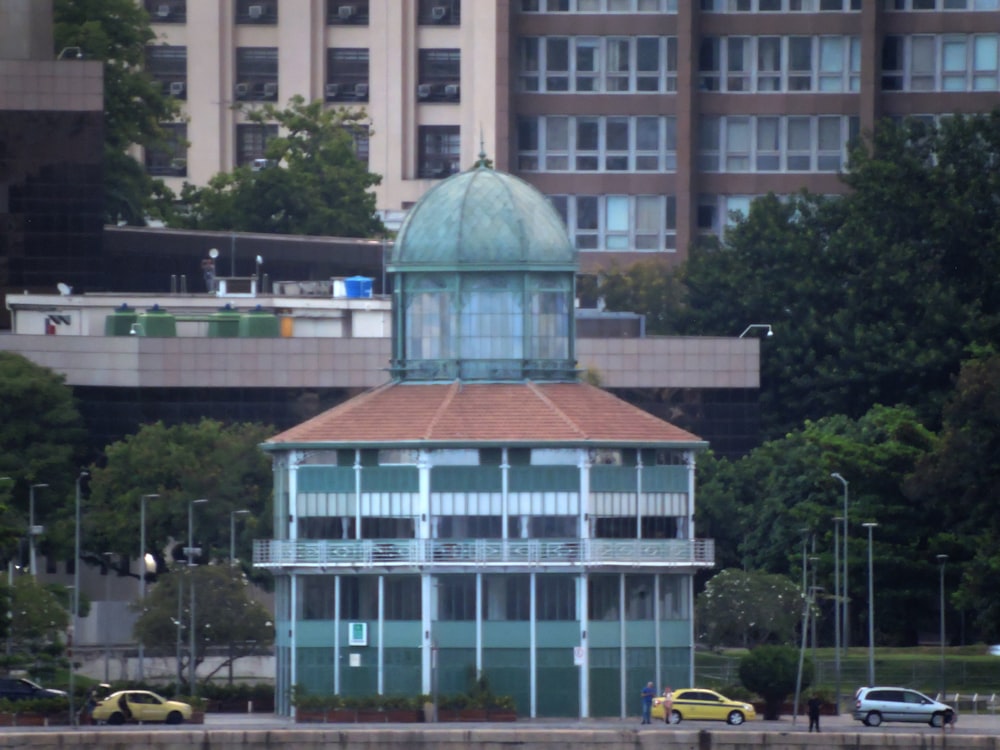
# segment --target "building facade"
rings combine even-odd
[[[292,686],[309,694],[434,696],[467,692],[473,680],[485,676],[494,693],[513,696],[520,716],[626,716],[645,682],[688,684],[693,680],[693,575],[714,563],[713,542],[694,537],[695,453],[708,446],[697,437],[577,379],[573,302],[577,257],[560,218],[543,196],[525,182],[481,165],[445,180],[418,201],[403,225],[388,268],[394,278],[392,380],[265,442],[275,464],[275,539],[255,541],[254,565],[272,570],[276,581],[276,694],[279,711],[289,712]]]
[[[149,69],[183,101],[188,122],[174,127],[191,145],[172,154],[145,155],[148,168],[178,188],[185,178],[201,185],[216,172],[263,157],[263,144],[277,130],[248,125],[240,108],[287,101],[294,93],[337,106],[365,107],[373,130],[357,151],[384,180],[377,190],[379,207],[391,225],[438,180],[473,164],[482,142],[499,168],[519,175],[550,197],[566,222],[585,270],[617,260],[657,257],[680,261],[699,233],[722,232],[733,210],[745,211],[753,197],[772,192],[784,196],[804,188],[826,195],[844,191],[837,173],[845,167],[849,138],[872,128],[881,117],[928,117],[989,111],[998,102],[1000,19],[997,0],[422,0],[221,0],[217,3],[143,0],[163,43],[150,48]]]

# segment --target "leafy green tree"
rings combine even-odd
[[[367,237],[383,232],[384,228],[376,213],[375,196],[371,189],[382,181],[355,155],[353,133],[369,133],[367,113],[341,108],[328,109],[321,101],[308,102],[296,95],[283,110],[270,105],[246,112],[251,123],[278,123],[280,135],[268,141],[265,149],[269,167],[255,170],[248,166],[215,175],[206,187],[185,186],[179,211],[170,221],[170,225],[197,229],[230,230],[270,233]]]
[[[168,557],[184,558],[181,548],[187,546],[190,501],[204,498],[209,501],[193,509],[195,544],[204,550],[200,559],[228,558],[232,511],[245,509],[251,511],[238,522],[237,550],[240,557],[247,558],[250,538],[271,536],[271,461],[258,445],[275,433],[269,426],[247,423],[227,425],[205,418],[199,423],[167,427],[161,422],[143,426],[139,432],[107,447],[104,465],[92,469],[91,492],[83,524],[84,545],[88,549],[137,556],[140,539],[141,495],[158,493],[159,497],[146,501],[146,549],[158,558],[161,569]]]
[[[202,681],[206,681],[223,668],[231,667],[235,660],[265,651],[274,642],[274,629],[268,609],[252,598],[249,581],[238,568],[224,565],[194,567],[178,566],[159,580],[149,591],[140,609],[133,633],[150,649],[165,653],[174,653],[178,640],[178,611],[181,606],[180,639],[182,646],[178,668],[179,680],[187,684],[190,654],[188,650],[191,622],[190,600],[192,583],[195,591],[195,609],[194,628],[196,635],[195,670],[204,660],[207,648],[223,646],[227,657],[211,672],[202,676]]]
[[[144,166],[127,153],[135,145],[146,147],[162,146],[168,139],[160,124],[176,119],[180,110],[177,101],[163,94],[162,86],[143,70],[147,45],[155,40],[148,14],[136,0],[54,0],[54,34],[56,51],[78,46],[86,58],[104,61],[104,112],[105,142],[104,165],[106,219],[109,224],[120,221],[143,226],[147,213],[156,213],[154,195],[169,194],[161,181],[151,179],[145,172]]]
[[[19,541],[27,532],[29,509],[29,486],[40,482],[50,486],[36,490],[36,523],[56,524],[60,514],[65,515],[78,467],[82,458],[86,432],[69,387],[65,385],[64,377],[36,364],[16,353],[0,352],[0,477],[7,477],[14,482],[0,480],[0,559],[9,560],[19,552]],[[46,532],[46,543],[58,541],[58,529],[54,526]]]
[[[69,603],[65,588],[57,586],[40,584],[27,575],[19,575],[14,580],[13,586],[8,589],[8,597],[4,604],[9,604],[9,611],[5,606],[3,614],[10,613],[7,639],[8,667],[18,666],[39,677],[52,675],[57,667],[63,665],[65,649],[63,639],[69,623]]]
[[[801,619],[803,603],[801,589],[786,576],[756,572],[747,572],[736,569],[725,569],[711,578],[697,600],[695,617],[698,636],[708,647],[737,646],[752,648],[764,644],[786,644],[794,641],[796,629]]]
[[[1000,486],[1000,400],[1000,354],[987,350],[963,365],[953,393],[944,411],[942,434],[934,449],[923,457],[907,484],[907,490],[918,508],[936,522],[923,557],[927,576],[934,580],[933,573],[937,571],[936,554],[946,554],[952,604],[971,615],[971,620],[982,639],[992,642],[1000,638],[1000,582],[996,573],[1000,565],[1000,522],[995,511],[996,488]]]
[[[795,647],[780,645],[763,645],[755,648],[742,658],[739,665],[739,676],[743,685],[761,697],[765,703],[764,720],[775,720],[779,718],[781,706],[790,694],[794,693],[798,675],[799,652]],[[811,660],[806,659],[803,664],[801,688],[805,690],[812,683],[813,669]]]

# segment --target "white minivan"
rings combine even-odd
[[[884,721],[905,722],[925,722],[934,727],[941,727],[954,716],[954,709],[915,690],[898,687],[863,687],[858,689],[855,696],[856,701],[853,713],[853,718],[873,727],[878,726]]]

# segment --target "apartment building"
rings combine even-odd
[[[733,211],[746,210],[752,197],[768,193],[790,194],[804,188],[824,194],[839,194],[849,138],[872,128],[879,118],[985,112],[998,103],[999,0],[465,0],[221,0],[209,4],[172,0],[143,0],[162,43],[150,47],[149,68],[169,92],[185,101],[186,123],[175,125],[178,147],[171,153],[145,154],[147,168],[177,188],[186,180],[201,184],[216,172],[262,158],[265,141],[278,130],[247,123],[244,111],[266,101],[281,105],[296,93],[337,106],[364,107],[371,119],[371,134],[357,143],[358,153],[384,180],[377,190],[379,208],[391,225],[439,179],[472,166],[483,149],[497,166],[529,181],[555,202],[581,255],[581,270],[653,256],[680,260],[698,233],[723,231]]]

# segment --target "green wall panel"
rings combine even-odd
[[[390,648],[386,647],[383,652],[384,666],[384,691],[386,695],[403,695],[411,698],[421,693],[421,673],[422,665],[420,648]]]
[[[580,482],[579,468],[572,466],[556,466],[511,466],[509,470],[509,491],[514,492],[533,492],[556,491],[579,492]]]
[[[537,674],[536,684],[537,688],[536,701],[538,717],[578,717],[580,709],[579,700],[579,667],[574,665],[572,648],[538,648],[536,652]]]
[[[362,492],[419,492],[419,480],[418,469],[413,466],[381,466],[379,467],[369,467],[362,470],[361,477],[361,484]]]
[[[688,489],[688,469],[684,466],[665,465],[667,466],[649,466],[643,468],[642,483],[644,492],[663,492],[686,493]]]
[[[333,493],[356,492],[354,468],[328,466],[307,466],[299,468],[297,475],[297,492],[302,493]]]
[[[637,470],[633,467],[596,465],[590,469],[590,486],[592,491],[599,492],[637,492]]]
[[[483,648],[483,669],[492,691],[496,695],[513,697],[519,716],[528,716],[530,712],[530,653],[527,647],[521,648]]]
[[[620,679],[621,672],[620,650],[616,648],[595,648],[591,647],[588,652],[590,692],[590,714],[594,717],[617,717],[621,715]],[[588,627],[588,640],[591,632]]]
[[[530,623],[523,621],[488,621],[483,623],[483,648],[507,649],[526,648],[530,645]]]
[[[432,468],[430,478],[431,492],[502,492],[502,474],[499,466],[441,466]]]

